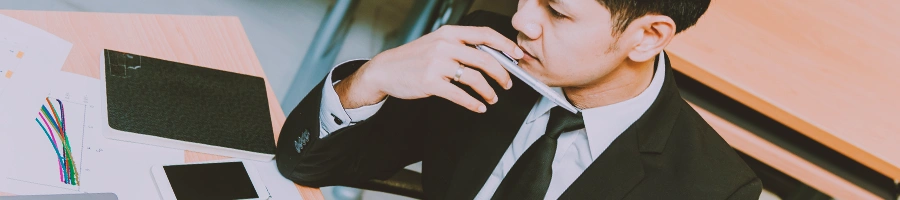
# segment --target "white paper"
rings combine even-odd
[[[63,65],[72,47],[72,44],[52,34],[41,29],[15,19],[4,15],[0,15],[0,95],[7,88],[11,86],[11,81],[19,78],[20,74],[27,73],[38,73],[42,71],[59,71]]]
[[[0,15],[0,95],[2,95],[6,89],[12,85],[12,81],[16,79],[20,79],[22,74],[33,73],[39,73],[42,71],[58,71],[62,66],[73,44],[38,28],[4,15]],[[7,164],[0,164],[0,177],[5,177],[9,172]],[[4,152],[11,151],[10,147],[5,143],[9,141],[0,140],[0,151]],[[0,139],[7,131],[0,120]],[[4,181],[0,181],[0,191],[4,191],[7,186]],[[0,115],[6,113],[0,104]]]
[[[272,198],[273,199],[290,199],[298,200],[303,199],[293,182],[283,177],[278,170],[275,161],[263,162],[243,160],[246,163],[250,163],[254,164],[265,185],[267,190]]]
[[[111,192],[117,194],[119,199],[160,199],[157,187],[152,177],[151,170],[152,166],[173,163],[184,163],[184,150],[172,149],[140,144],[104,139],[107,145],[101,151],[107,153],[98,160],[103,160],[105,165],[95,168],[101,172],[94,174],[95,184],[85,185],[86,192]]]
[[[7,88],[6,94],[0,96],[0,107],[7,111],[0,116],[0,123],[6,122],[1,129],[7,134],[0,135],[0,141],[6,141],[7,151],[0,152],[1,160],[11,160],[6,166],[9,173],[3,181],[6,185],[0,191],[16,194],[48,194],[94,192],[112,192],[117,194],[120,199],[158,199],[158,193],[149,171],[152,166],[171,163],[182,163],[184,159],[184,151],[140,144],[109,140],[103,137],[102,130],[107,125],[101,104],[105,97],[101,91],[104,86],[100,80],[75,74],[58,71],[54,73],[34,74],[22,74],[22,79],[13,81],[16,87]],[[66,134],[70,144],[75,171],[78,173],[78,184],[67,184],[60,180],[60,165],[51,141],[38,123],[44,120],[38,112],[42,106],[49,108],[52,103],[59,112],[54,117],[65,118]],[[27,79],[41,80],[36,82],[24,81]],[[60,109],[58,100],[65,106]]]

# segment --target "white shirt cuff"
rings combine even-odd
[[[321,129],[319,137],[322,138],[326,136],[332,132],[348,126],[350,126],[367,119],[374,115],[383,105],[387,98],[375,104],[352,109],[344,109],[339,97],[334,88],[334,84],[340,81],[334,82],[332,80],[332,71],[345,63],[341,63],[334,67],[329,73],[326,78],[325,83],[332,83],[330,87],[326,85],[323,88],[319,120],[320,118]]]

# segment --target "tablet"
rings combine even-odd
[[[157,185],[161,196],[163,200],[186,199],[268,199],[270,195],[266,191],[265,187],[255,168],[251,165],[245,164],[240,161],[229,161],[227,162],[220,162],[154,166],[152,169],[153,178]]]

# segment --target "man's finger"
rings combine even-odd
[[[456,61],[463,64],[484,72],[499,83],[504,89],[509,89],[511,81],[509,72],[492,57],[488,53],[466,46],[461,45],[457,46],[448,47],[448,55]]]
[[[493,89],[488,83],[484,77],[479,71],[466,67],[464,67],[462,75],[460,77],[459,82],[469,86],[484,99],[487,103],[493,104],[497,102],[497,95]]]
[[[438,96],[448,100],[464,107],[472,111],[480,113],[484,113],[486,110],[486,106],[482,103],[470,95],[460,88],[448,82],[437,85],[433,94],[436,96]]]
[[[480,27],[458,26],[451,29],[451,35],[466,44],[476,45],[479,44],[483,44],[506,53],[516,59],[520,59],[524,57],[524,53],[515,42],[509,39],[492,29],[487,27]]]

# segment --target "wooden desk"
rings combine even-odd
[[[249,41],[238,18],[223,16],[197,16],[95,13],[0,10],[0,13],[39,27],[72,43],[73,47],[61,70],[76,73],[99,79],[100,58],[102,49],[111,49],[169,60],[266,78]],[[267,80],[266,85],[275,138],[276,140],[286,118]],[[193,162],[222,159],[227,157],[185,151],[185,162]],[[316,188],[303,187],[298,185],[297,188],[305,200],[323,199],[321,192]]]
[[[900,83],[898,61],[900,57],[900,33],[897,28],[900,24],[900,6],[893,0],[872,0],[868,1],[836,0],[762,1],[720,0],[714,2],[696,26],[677,36],[667,49],[673,60],[680,59],[689,64],[673,65],[676,69],[742,103],[869,167],[896,180],[900,178],[900,154],[897,147],[900,142],[900,93],[897,87]]]
[[[696,111],[734,148],[812,187],[836,199],[879,199],[879,197],[868,191],[842,178],[837,176],[822,168],[746,130],[739,127],[716,115],[709,112],[704,109],[693,104],[691,104]]]

